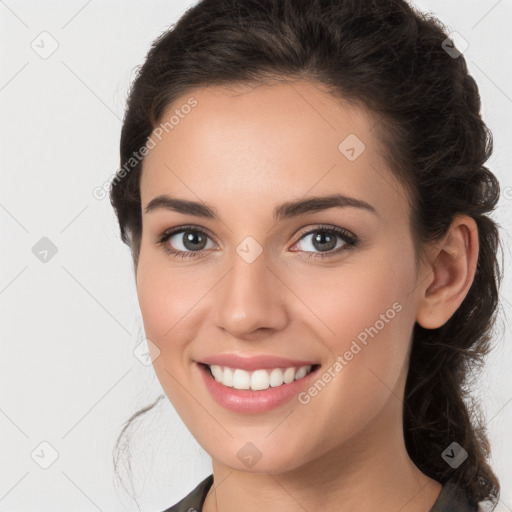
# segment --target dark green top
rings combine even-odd
[[[441,492],[433,506],[429,512],[477,512],[479,509],[478,505],[471,505],[465,493],[453,483],[449,482],[443,485]],[[164,512],[201,512],[207,494],[213,482],[213,474],[205,479],[192,491],[188,495],[175,505],[165,510]]]

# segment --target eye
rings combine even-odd
[[[166,231],[160,235],[157,241],[157,245],[161,245],[167,254],[182,258],[191,257],[196,257],[198,253],[206,249],[207,248],[206,243],[209,238],[208,234],[203,230],[198,229],[191,226],[182,226],[182,227]],[[174,249],[172,245],[178,246]]]
[[[311,241],[304,244],[306,247],[294,252],[306,252],[308,258],[324,258],[355,248],[358,243],[358,238],[348,231],[338,227],[330,226],[320,226],[315,229],[305,232],[301,237],[294,245],[300,244],[304,240],[312,236]],[[197,257],[205,250],[212,247],[208,247],[208,241],[210,238],[207,232],[194,226],[183,226],[163,232],[157,239],[156,244],[163,247],[164,251],[170,256],[182,258],[192,258]],[[311,250],[318,250],[321,252],[309,254]]]
[[[303,244],[301,251],[307,253],[306,257],[313,258],[324,258],[338,254],[343,251],[354,249],[358,243],[358,239],[356,236],[344,229],[332,226],[320,226],[315,229],[307,231],[296,243],[296,245],[311,237],[309,241]],[[319,250],[319,253],[310,253],[311,250]]]

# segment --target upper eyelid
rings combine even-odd
[[[188,231],[194,231],[206,234],[212,241],[215,237],[205,228],[197,226],[189,225],[179,226],[175,228],[171,228],[163,231],[158,235],[158,239],[165,238],[163,237],[169,238],[177,234]]]

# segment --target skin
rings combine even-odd
[[[227,512],[329,510],[343,511],[428,512],[438,496],[442,486],[422,473],[411,461],[405,449],[402,426],[402,402],[414,323],[433,329],[444,324],[461,304],[473,280],[478,253],[476,222],[467,216],[456,216],[445,238],[426,247],[426,260],[417,268],[409,226],[410,212],[404,188],[397,182],[387,164],[384,150],[372,130],[375,121],[364,108],[333,98],[314,82],[292,82],[271,85],[198,88],[169,105],[169,114],[193,96],[199,104],[145,156],[141,181],[143,229],[139,262],[136,271],[138,297],[155,370],[164,391],[197,441],[212,457],[214,481],[202,510]],[[316,361],[328,369],[365,328],[372,326],[397,301],[403,308],[306,406],[293,399],[276,409],[255,416],[228,411],[215,402],[204,385],[194,361],[216,353],[267,354]],[[273,207],[284,202],[337,192],[369,202],[378,214],[354,207],[332,208],[277,222],[272,220]],[[206,246],[197,258],[181,259],[168,254],[155,241],[164,230],[189,224],[209,232]],[[220,221],[169,210],[143,211],[150,200],[161,194],[211,204],[219,213]],[[311,231],[323,224],[348,230],[361,240],[353,251],[334,252],[345,243],[341,238],[328,257],[308,260],[307,255],[322,255],[325,245],[314,246]],[[350,134],[355,134],[367,147],[355,161],[349,161],[337,147]],[[247,236],[255,238],[263,252],[253,263],[247,263],[235,250]],[[252,468],[246,467],[236,453],[250,441],[263,456]],[[183,244],[183,232],[166,242],[175,249],[194,252]]]

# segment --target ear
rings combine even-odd
[[[479,250],[478,229],[474,219],[466,215],[456,215],[447,232],[441,241],[433,245],[428,251],[428,262],[423,271],[420,278],[422,283],[418,288],[416,321],[424,328],[433,329],[440,327],[446,323],[462,303],[472,284],[476,270]]]

